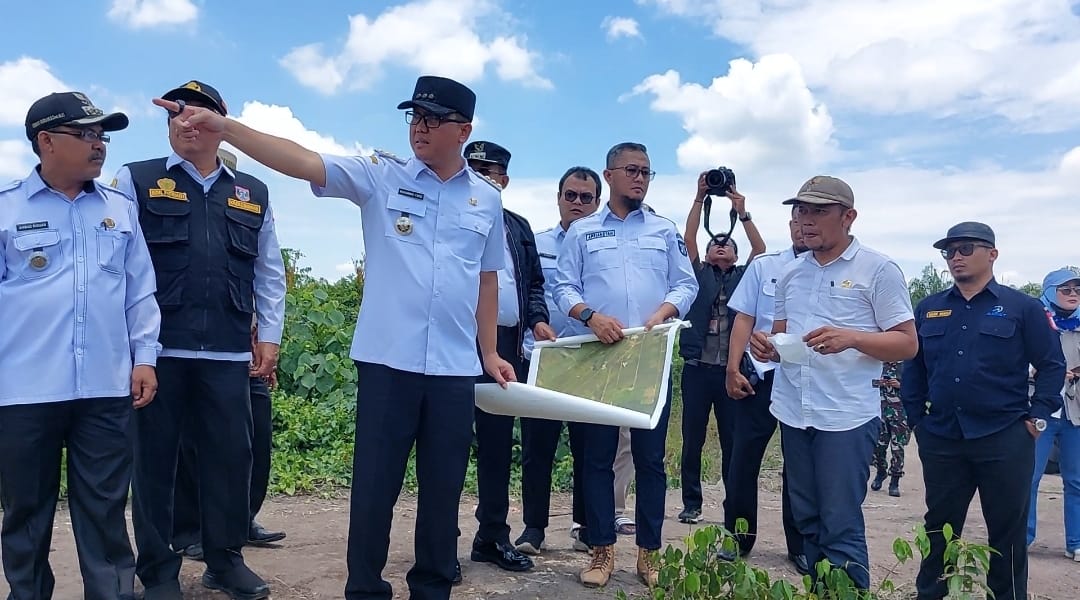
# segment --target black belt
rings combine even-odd
[[[727,365],[722,365],[706,363],[696,359],[688,359],[690,360],[685,360],[685,364],[690,366],[706,368],[715,368],[726,369]]]

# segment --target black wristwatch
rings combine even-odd
[[[740,222],[747,222],[752,220],[752,216],[750,212],[748,211],[744,213],[744,215],[739,217]]]
[[[590,308],[584,308],[580,313],[578,319],[583,323],[587,325],[590,319],[594,316],[595,312]]]

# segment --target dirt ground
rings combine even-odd
[[[286,529],[288,537],[278,548],[245,550],[249,564],[272,583],[275,600],[341,598],[344,584],[348,504],[346,499],[331,500],[279,497],[268,502],[259,520],[271,529]],[[612,598],[620,587],[631,596],[645,591],[634,574],[634,544],[632,538],[619,539],[615,575],[606,590],[588,591],[577,582],[577,574],[587,561],[587,555],[572,551],[569,536],[569,496],[559,495],[553,501],[552,527],[548,530],[547,549],[531,573],[508,574],[488,565],[468,561],[469,544],[475,529],[474,498],[463,498],[460,515],[463,534],[458,545],[465,581],[453,591],[454,600],[497,598],[533,599]],[[1047,476],[1039,498],[1039,536],[1031,550],[1029,591],[1038,598],[1073,600],[1080,597],[1080,564],[1063,559],[1062,486],[1059,476]],[[901,482],[902,498],[893,498],[882,492],[870,492],[864,506],[875,582],[894,566],[890,544],[897,536],[910,537],[911,528],[921,520],[923,509],[921,470],[913,443],[908,450],[908,473]],[[762,483],[760,539],[749,561],[796,582],[797,576],[786,561],[780,522],[780,500],[774,474],[764,476]],[[386,576],[395,589],[395,598],[408,598],[404,577],[412,562],[415,498],[408,497],[398,503]],[[82,598],[81,587],[68,513],[64,508],[57,515],[51,562],[57,579],[55,598],[62,600]],[[677,489],[668,493],[664,541],[678,546],[691,528],[676,521],[681,502]],[[227,598],[200,587],[202,563],[186,562],[182,574],[186,597],[197,599]],[[721,519],[722,490],[716,486],[705,487],[705,525]],[[976,499],[964,537],[985,541],[985,529]],[[913,588],[916,563],[902,566],[891,579],[910,593]],[[513,501],[511,519],[514,537],[521,531],[520,504]],[[0,595],[7,596],[6,583],[0,580]]]

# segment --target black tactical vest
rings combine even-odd
[[[224,352],[248,352],[252,349],[250,333],[254,306],[254,269],[259,250],[259,235],[268,205],[268,193],[265,184],[250,175],[235,171],[235,179],[223,171],[208,193],[178,165],[166,170],[166,158],[128,164],[139,205],[139,219],[150,252],[157,278],[156,298],[163,315],[159,340],[164,348]]]
[[[701,264],[699,269],[695,264],[695,272],[699,286],[699,291],[685,318],[692,326],[680,332],[679,345],[680,354],[684,359],[699,360],[704,347],[705,336],[708,330],[712,307],[722,289],[730,300],[746,269],[745,265],[735,267],[721,279],[718,268],[708,264]],[[728,308],[729,329],[734,322],[735,312]]]

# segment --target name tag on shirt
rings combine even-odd
[[[259,204],[245,201],[233,198],[229,198],[227,201],[228,206],[237,209],[255,214],[262,214],[262,208]]]
[[[613,228],[609,230],[595,231],[586,233],[585,238],[586,243],[595,239],[608,238],[608,237],[613,238],[616,236],[616,232]]]
[[[941,318],[951,316],[953,310],[949,309],[947,310],[941,310],[929,311],[925,314],[927,319],[937,318]]]
[[[398,194],[404,196],[418,200],[424,200],[424,194],[420,192],[410,190],[403,188],[399,188]]]
[[[40,221],[38,222],[24,223],[16,225],[16,231],[18,232],[39,230],[42,229],[47,229],[49,225],[48,221]]]

